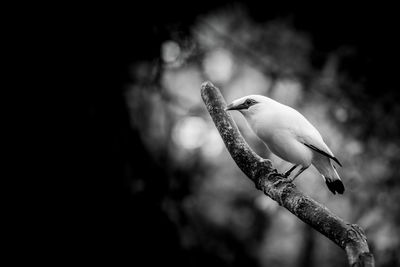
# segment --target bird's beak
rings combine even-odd
[[[225,109],[225,111],[231,110],[235,110],[236,108],[233,103],[229,104]]]

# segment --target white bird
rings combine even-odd
[[[337,192],[342,195],[344,191],[344,186],[331,160],[342,166],[326,144],[317,129],[301,114],[296,110],[267,97],[259,95],[249,95],[236,100],[227,106],[226,110],[238,110],[243,114],[249,126],[260,139],[265,143],[272,153],[285,160],[294,164],[288,171],[283,174],[285,177],[289,177],[290,173],[299,166],[301,166],[297,174],[288,180],[292,181],[312,164],[317,169],[324,179],[330,191],[334,194]]]

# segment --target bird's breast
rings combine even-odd
[[[271,138],[274,133],[277,129],[277,126],[279,122],[270,114],[262,114],[258,116],[253,116],[250,118],[248,120],[250,126],[259,138],[265,142]]]
[[[273,153],[286,161],[291,162],[295,164],[300,164],[303,166],[308,166],[311,164],[313,155],[311,150],[303,144],[299,142],[295,135],[290,130],[286,129],[278,129],[273,130],[267,134],[260,133],[259,137],[268,147],[271,151]]]

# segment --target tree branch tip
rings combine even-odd
[[[215,88],[215,87],[210,81],[206,81],[201,84],[201,88],[202,92],[204,90],[206,90],[206,88]]]

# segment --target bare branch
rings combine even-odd
[[[358,225],[347,223],[314,200],[297,190],[296,186],[283,177],[273,168],[270,160],[261,159],[248,145],[241,135],[235,123],[230,115],[225,111],[226,103],[218,88],[209,82],[204,82],[201,87],[201,94],[204,102],[230,154],[238,166],[255,184],[257,189],[261,190],[267,195],[300,219],[331,240],[346,252],[350,266],[374,266],[374,259],[372,254],[369,250],[366,237],[363,231]]]

